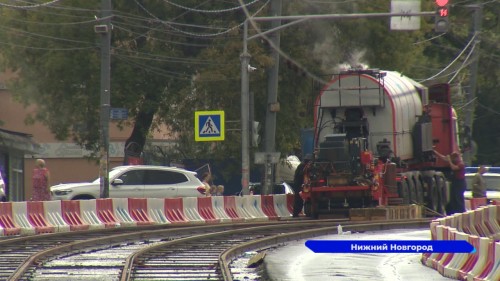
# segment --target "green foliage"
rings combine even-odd
[[[166,124],[179,142],[166,153],[171,160],[186,158],[239,158],[241,151],[241,85],[240,78],[244,12],[236,8],[238,1],[211,1],[201,3],[195,0],[174,1],[177,5],[160,1],[122,1],[113,1],[112,35],[111,94],[112,107],[123,107],[129,110],[134,131],[128,141],[144,144],[149,132]],[[322,86],[341,64],[365,64],[370,67],[398,71],[418,81],[426,79],[447,69],[431,80],[452,83],[455,88],[465,88],[470,82],[466,52],[461,53],[469,41],[473,10],[468,6],[475,1],[454,4],[451,10],[452,29],[440,37],[432,31],[434,23],[432,17],[422,17],[420,31],[389,31],[389,18],[362,18],[343,20],[310,20],[281,30],[281,47],[278,101],[281,109],[277,115],[276,148],[285,155],[300,148],[300,129],[312,127],[314,99]],[[26,123],[43,122],[61,139],[71,138],[86,148],[96,149],[99,138],[100,55],[99,36],[94,32],[95,16],[100,17],[100,1],[70,0],[51,6],[28,9],[15,9],[5,6],[0,7],[0,36],[3,42],[0,59],[3,69],[17,70],[18,78],[9,85],[18,100],[27,105],[36,104],[40,109],[36,116],[28,116]],[[480,60],[477,102],[482,109],[475,112],[474,135],[479,147],[478,160],[492,163],[500,157],[498,137],[488,121],[498,116],[496,109],[500,102],[497,97],[500,27],[498,23],[499,8],[493,4],[484,4],[480,49]],[[389,12],[391,0],[360,0],[356,1],[283,1],[283,15],[374,13]],[[255,120],[264,124],[267,106],[267,69],[276,63],[271,57],[269,44],[260,38],[247,42],[252,64],[259,70],[250,73],[250,90],[254,95]],[[226,142],[195,142],[193,134],[194,112],[198,110],[224,110],[226,114]],[[262,16],[270,14],[266,2],[258,1],[247,6],[251,14]],[[459,112],[463,116],[464,95],[456,94],[453,99]],[[422,11],[434,10],[433,3],[423,1]],[[265,31],[269,23],[259,22],[258,27]],[[488,138],[478,138],[486,132],[493,135]],[[250,25],[249,34],[256,34],[256,30]]]

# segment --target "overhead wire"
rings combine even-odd
[[[176,31],[183,34],[192,36],[197,37],[217,37],[228,33],[234,30],[243,26],[244,22],[243,22],[232,27],[227,28],[226,30],[214,33],[200,33],[188,32],[173,26],[168,21],[164,21],[155,16],[153,13],[148,10],[136,0],[134,0],[141,9],[155,19],[171,28]],[[254,14],[255,15],[259,14],[270,1],[271,0],[267,0],[265,4],[260,7]],[[249,12],[248,11],[242,0],[238,0],[240,3],[241,7],[244,11]]]
[[[476,104],[490,112],[497,115],[500,115],[500,111],[495,110],[487,106],[486,106],[479,102],[476,102]]]
[[[114,55],[120,55],[118,56],[133,58],[148,61],[165,62],[184,63],[188,64],[205,65],[225,65],[225,63],[215,62],[211,60],[194,59],[192,58],[176,57],[161,55],[141,52],[131,51],[127,49],[123,49],[115,46],[114,50],[117,51]],[[141,56],[130,55],[126,53],[133,53],[141,55]],[[116,53],[118,52],[124,52],[122,53]]]
[[[270,46],[282,57],[294,64],[302,70],[307,76],[311,78],[316,82],[318,82],[324,85],[328,82],[324,80],[311,72],[289,56],[268,37],[267,35],[263,34],[262,30],[261,30],[253,19],[248,10],[246,7],[243,7],[243,10],[245,13],[247,20],[258,34],[268,42],[269,46]],[[243,0],[238,0],[241,5],[242,1]]]
[[[474,42],[474,44],[471,48],[467,56],[462,63],[460,67],[456,70],[455,69],[455,73],[453,76],[448,82],[448,84],[452,84],[451,83],[456,77],[460,72],[463,69],[467,66],[470,65],[469,59],[474,52],[477,42]]]
[[[470,45],[474,42],[476,37],[477,37],[477,33],[474,33],[474,34],[467,44],[457,56],[445,67],[437,73],[430,77],[426,79],[418,81],[420,83],[428,81],[440,76],[443,73],[450,68],[453,64],[459,60],[462,55],[463,55]]]
[[[191,12],[206,13],[218,13],[216,14],[227,12],[232,12],[237,10],[241,10],[244,5],[246,7],[254,4],[261,0],[254,0],[248,3],[244,4],[240,4],[240,6],[238,6],[226,9],[208,10],[203,10],[180,5],[171,1],[165,0],[162,1],[178,8],[184,9]]]
[[[20,6],[22,5],[14,5],[3,3],[0,2],[0,6],[17,9],[30,9],[44,7],[52,5],[62,0],[53,0],[45,3],[28,5]]]

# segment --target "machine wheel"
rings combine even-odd
[[[414,177],[413,173],[409,173],[407,174],[408,178],[407,182],[408,184],[409,191],[410,197],[409,195],[410,200],[409,204],[417,204],[418,202],[417,194],[416,189],[415,183],[414,181]]]
[[[403,200],[403,204],[407,205],[410,204],[410,195],[408,185],[406,181],[407,180],[402,179],[401,182],[398,183],[398,185],[400,192],[400,196]]]
[[[429,185],[428,200],[427,199],[428,204],[428,208],[436,212],[440,213],[439,206],[439,190],[437,185],[436,180],[434,177],[430,177],[428,181]]]
[[[416,200],[416,202],[420,205],[424,204],[424,191],[423,187],[422,178],[418,175],[420,174],[415,174],[414,180],[415,182]]]
[[[446,215],[446,205],[448,201],[446,191],[446,180],[443,175],[436,175],[436,185],[438,193],[438,207],[437,209],[440,214],[445,215]]]

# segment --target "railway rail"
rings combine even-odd
[[[362,231],[421,226],[425,227],[429,225],[430,219],[418,219],[401,221],[354,222],[345,220],[292,220],[229,224],[157,227],[149,226],[64,233],[47,234],[27,237],[19,237],[0,240],[0,254],[3,258],[0,264],[0,280],[56,280],[63,272],[79,280],[85,280],[85,276],[90,279],[89,272],[98,272],[101,268],[108,280],[233,280],[233,274],[230,263],[248,251],[257,251],[289,241],[335,233],[340,222],[345,230]],[[62,259],[73,259],[73,264],[56,263]],[[91,280],[102,280],[93,276]]]

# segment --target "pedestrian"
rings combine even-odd
[[[212,175],[208,172],[206,172],[202,175],[201,179],[203,184],[205,188],[205,196],[211,196],[212,188],[211,184],[210,184],[212,179],[211,176]]]
[[[49,187],[50,178],[50,174],[49,170],[46,166],[45,160],[41,159],[37,159],[36,162],[32,177],[32,184],[33,188],[32,193],[32,201],[46,201],[51,199]]]
[[[222,185],[218,185],[217,188],[216,194],[214,195],[219,196],[223,196],[224,194],[224,186]]]
[[[294,198],[293,212],[292,216],[294,217],[298,217],[301,212],[303,208],[304,204],[303,200],[300,194],[304,180],[304,175],[305,169],[308,163],[312,160],[312,156],[311,154],[307,154],[304,158],[304,159],[297,167],[294,174],[294,180],[293,184]]]
[[[445,156],[436,151],[434,151],[440,158],[447,162],[450,167],[452,171],[451,183],[450,190],[450,197],[449,202],[447,206],[447,215],[465,212],[465,206],[464,193],[466,189],[465,170],[465,166],[463,162],[462,158],[459,152],[454,152],[449,155]]]
[[[480,166],[479,166],[478,170],[473,179],[472,184],[472,194],[473,198],[485,198],[487,197],[486,190],[487,190],[485,181],[483,177],[483,174],[487,171],[487,167],[483,165],[482,165]]]

